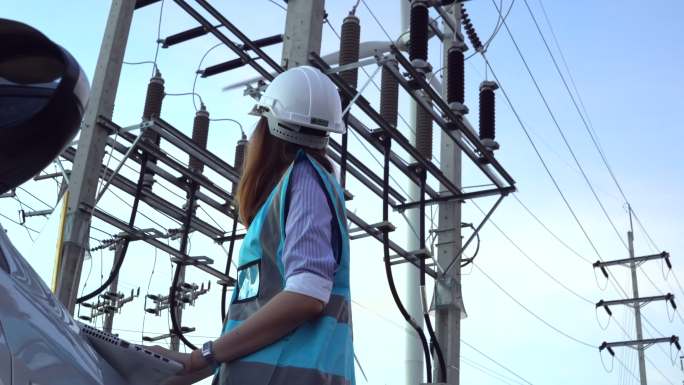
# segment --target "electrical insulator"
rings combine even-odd
[[[383,66],[381,74],[380,106],[380,116],[393,127],[397,127],[398,107],[398,82],[389,69]],[[396,62],[390,62],[386,65],[391,65],[395,68],[397,68]]]
[[[463,3],[461,3],[461,17],[464,29],[466,30],[466,33],[473,47],[477,52],[481,52],[483,50],[483,46],[476,32],[468,14]]]
[[[479,114],[479,126],[480,130],[479,135],[484,146],[490,151],[498,149],[499,145],[495,140],[495,94],[494,92],[498,87],[497,83],[492,81],[483,81],[480,86],[479,105],[480,109]]]
[[[243,170],[244,162],[246,155],[248,140],[243,132],[241,139],[237,143],[235,154],[235,158],[234,167],[237,172],[241,175]],[[235,195],[236,193],[238,184],[234,183],[232,187],[232,194]]]
[[[423,157],[427,159],[432,159],[433,133],[433,118],[430,112],[419,106],[417,107],[416,120],[416,148]],[[429,101],[429,97],[425,96],[425,99]]]
[[[360,23],[359,18],[354,15],[350,14],[344,20],[342,24],[340,40],[339,65],[345,65],[358,62],[359,57],[360,35]],[[342,79],[354,89],[357,87],[358,79],[358,68],[349,69],[338,73]],[[347,107],[349,100],[345,97],[341,104],[343,109]]]
[[[160,116],[164,94],[164,80],[161,76],[161,73],[157,70],[154,77],[151,78],[148,85],[143,114],[142,119],[146,121]],[[147,129],[143,134],[143,139],[147,141],[150,144],[158,147],[160,143],[160,138],[158,133],[151,129]],[[151,188],[154,180],[154,172],[148,169],[144,169],[143,186],[147,188]],[[151,155],[148,154],[147,161],[156,164],[157,159]]]
[[[203,103],[200,108],[196,113],[193,125],[192,138],[196,145],[202,149],[206,149],[208,139],[209,119],[209,115]],[[200,160],[191,155],[189,161],[189,168],[200,173],[203,171],[204,165]]]
[[[451,109],[460,113],[463,114],[467,113],[467,109],[464,104],[465,84],[465,73],[464,69],[465,61],[462,47],[453,47],[449,49],[447,56],[447,101]]]
[[[423,0],[411,0],[410,25],[409,52],[409,58],[416,69],[425,72],[428,65],[428,28],[429,24],[428,3]]]
[[[255,40],[252,42],[256,47],[261,48],[276,44],[283,42],[283,35],[281,34],[271,36]],[[250,50],[250,47],[246,45],[242,45],[239,47],[245,50]]]
[[[161,41],[162,45],[162,48],[167,48],[173,45],[181,43],[207,34],[208,30],[203,26],[199,26],[167,37]]]
[[[159,117],[161,112],[162,103],[164,96],[164,80],[161,76],[161,74],[157,69],[155,76],[151,78],[148,85],[143,114],[143,120],[149,120],[154,117]]]
[[[202,78],[204,78],[235,69],[243,66],[247,63],[241,58],[237,58],[221,63],[208,67],[203,70],[198,71]]]

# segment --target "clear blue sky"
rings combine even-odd
[[[543,1],[603,150],[627,197],[660,250],[671,252],[675,273],[684,283],[684,249],[683,164],[678,146],[684,141],[679,115],[684,109],[684,77],[681,73],[684,2],[677,1]],[[509,299],[478,270],[465,269],[463,281],[465,302],[469,317],[463,321],[463,339],[535,384],[625,384],[638,383],[616,362],[611,374],[603,369],[597,349],[575,343],[542,324]],[[487,54],[501,83],[604,260],[627,257],[627,253],[603,215],[561,139],[504,28],[500,31]],[[523,304],[562,331],[590,344],[626,339],[618,324],[633,334],[633,318],[624,309],[614,308],[615,317],[604,332],[597,323],[594,306],[569,293],[539,270],[489,224],[484,229],[477,265]],[[355,340],[357,352],[371,384],[401,384],[402,346],[405,328],[387,292],[378,243],[365,240],[353,242]],[[523,0],[516,0],[508,24],[578,159],[624,239],[629,223],[624,203],[591,142],[540,39]],[[496,155],[518,182],[518,197],[550,228],[589,261],[598,259],[562,202],[499,90],[497,114],[498,140],[502,147]],[[32,24],[72,52],[92,79],[110,2],[77,0],[59,2],[6,0],[0,3],[0,15]],[[589,302],[619,297],[614,289],[599,290],[591,266],[560,245],[522,209],[512,196],[507,198],[492,218],[534,261]],[[223,86],[255,74],[249,68],[198,81],[197,88],[213,117],[238,118],[248,129],[253,120],[245,115],[253,103],[239,91],[222,93]],[[159,52],[159,64],[169,92],[190,92],[200,57],[217,41],[210,36]],[[250,37],[257,38],[283,32],[285,12],[266,0],[213,3]],[[115,121],[124,126],[139,122],[151,65],[124,66],[115,111]],[[159,10],[158,3],[136,12],[125,57],[132,62],[153,59]],[[462,383],[494,384],[513,383],[512,376],[469,347],[463,346]],[[669,362],[670,348],[666,344],[647,349],[649,384],[656,385],[677,384],[684,378],[680,369]],[[150,247],[134,246],[122,274],[123,288],[141,287],[144,293],[155,256]],[[656,302],[644,307],[646,337],[682,335],[684,319],[675,314],[671,324],[663,302]],[[219,332],[216,295],[201,298],[187,323],[199,328],[192,339],[198,342]],[[639,274],[641,296],[673,292],[682,304],[684,295],[671,276],[665,282],[659,263],[648,263]],[[163,111],[164,118],[189,134],[194,109],[190,96],[167,97]],[[230,162],[238,131],[232,124],[212,123],[209,148]],[[473,22],[483,40],[489,36],[498,16],[490,0],[467,2]],[[477,123],[477,86],[486,74],[482,59],[474,56],[468,64],[466,103],[471,107],[470,121]],[[400,34],[398,1],[367,1],[391,36]],[[124,338],[140,339],[143,301],[137,300],[116,321]],[[197,25],[170,1],[166,2],[161,27],[162,37]],[[371,222],[379,220],[378,202],[364,190],[349,204]],[[383,32],[363,6],[359,8],[363,41],[387,40]],[[167,257],[160,253],[150,292],[165,291],[170,279]],[[211,255],[221,265],[225,259],[213,244],[193,235],[193,255]],[[353,1],[328,1],[326,9],[336,30]],[[1,219],[20,249],[27,253],[32,247],[25,230]],[[55,184],[29,182],[25,187],[50,203],[54,202]],[[560,60],[537,0],[528,0],[556,56]],[[88,288],[99,284],[100,254],[84,265],[84,270],[92,269]],[[636,254],[642,255],[654,252],[641,230],[636,227]],[[223,46],[208,54],[205,65],[235,58]],[[339,43],[326,25],[322,53],[336,51]],[[165,319],[146,318],[147,332],[163,332],[167,327]],[[636,374],[635,354],[618,347],[618,357]],[[126,209],[109,195],[104,207],[126,217]],[[2,214],[16,216],[17,202],[5,199],[0,204]],[[353,140],[351,149],[379,172],[373,159]],[[464,221],[475,222],[482,217],[470,204],[464,206]],[[612,269],[625,289],[631,288],[626,269]],[[439,68],[438,44],[431,44],[431,63]],[[464,184],[477,180],[469,167],[465,169]],[[111,252],[105,252],[102,261],[106,273],[111,260]],[[209,277],[192,272],[189,279],[199,282]],[[377,93],[371,87],[366,96],[377,104]],[[21,200],[41,206],[20,190]],[[45,220],[32,218],[30,225],[40,228]],[[404,225],[394,236],[399,243],[406,230]],[[273,47],[267,51],[279,59],[281,49]],[[31,262],[50,265],[52,257]],[[491,377],[492,369],[509,379]],[[599,321],[606,323],[605,313],[598,312]]]

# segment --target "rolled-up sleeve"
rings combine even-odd
[[[312,165],[305,161],[300,161],[294,167],[291,175],[288,199],[288,211],[286,219],[284,247],[282,257],[285,279],[285,290],[313,297],[327,304],[332,290],[334,276],[337,264],[332,245],[332,214],[326,194]]]

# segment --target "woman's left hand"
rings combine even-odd
[[[191,354],[187,353],[182,353],[167,349],[158,345],[153,346],[145,346],[146,349],[161,355],[165,357],[178,362],[182,364],[184,368],[182,372],[177,374],[185,374],[191,372]]]

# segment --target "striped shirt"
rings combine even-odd
[[[284,267],[285,283],[285,290],[309,296],[319,300],[326,304],[330,298],[337,262],[333,248],[333,236],[339,236],[335,231],[333,235],[332,213],[328,203],[328,198],[314,167],[308,161],[300,161],[295,164],[290,177],[288,200],[288,210],[286,218],[284,248],[282,259]]]

